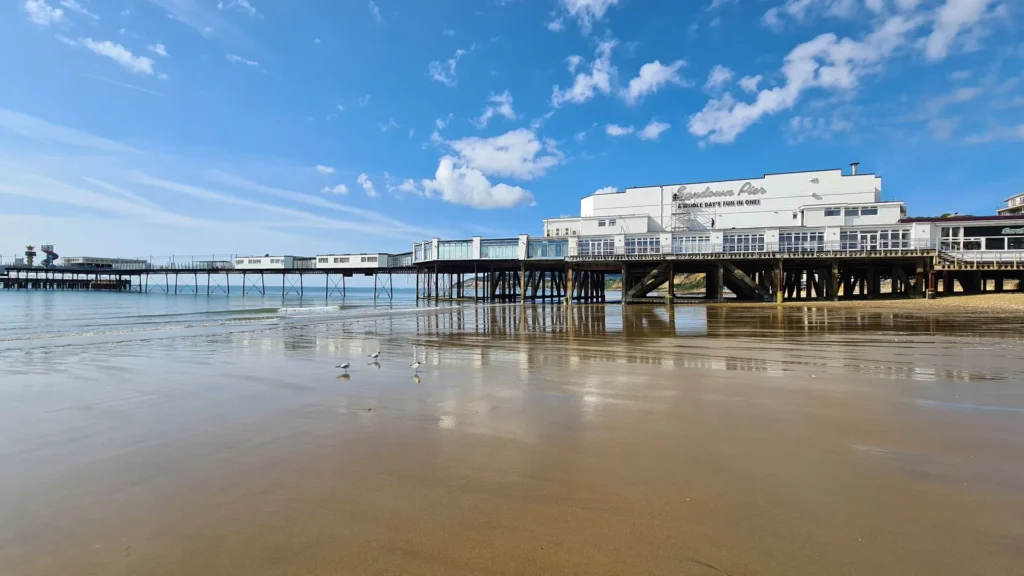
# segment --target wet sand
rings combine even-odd
[[[36,350],[0,367],[0,575],[296,574],[1016,574],[1024,564],[1024,317],[813,309],[578,306],[572,309],[512,306],[425,312],[421,315],[72,348],[51,355]],[[346,380],[332,366],[348,359],[354,363]],[[383,354],[379,369],[363,360],[379,347]],[[425,364],[417,378],[409,367],[414,355]]]

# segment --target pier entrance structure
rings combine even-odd
[[[910,297],[1024,289],[1024,214],[976,217],[908,218],[904,202],[882,199],[880,176],[859,173],[856,162],[847,173],[839,169],[765,175],[747,179],[637,187],[583,197],[579,217],[545,219],[542,237],[523,235],[514,238],[449,240],[437,238],[415,243],[407,253],[236,256],[129,260],[67,257],[45,268],[23,260],[0,264],[0,289],[156,291],[178,294],[266,294],[269,286],[280,286],[281,294],[322,294],[326,298],[346,296],[346,279],[356,276],[374,277],[374,298],[392,299],[394,275],[411,276],[417,299],[487,302],[559,301],[584,303],[620,299],[626,303],[693,298],[771,302],[857,298]],[[702,292],[676,293],[675,280],[683,275],[700,277]]]

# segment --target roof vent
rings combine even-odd
[[[853,175],[857,175],[858,174],[859,162],[854,162],[850,163],[851,170],[851,174]]]

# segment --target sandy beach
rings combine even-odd
[[[34,349],[5,358],[0,371],[0,491],[0,573],[13,575],[583,574],[877,574],[1013,574],[1024,564],[1024,315],[962,313],[969,300],[908,301],[881,311],[842,306],[724,307],[515,306],[448,309],[171,338],[148,338],[96,346],[72,346],[50,355]],[[973,299],[997,311],[993,296]],[[425,364],[417,375],[408,365],[416,358]],[[347,377],[333,366],[351,360]],[[379,366],[365,357],[380,348]]]

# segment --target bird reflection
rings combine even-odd
[[[414,374],[412,377],[413,381],[418,384],[420,383],[422,379],[421,378],[418,374]]]
[[[337,379],[348,380],[352,377],[348,373],[344,373],[337,376]]]
[[[380,369],[380,363],[376,361],[374,361],[370,363],[367,365],[375,368]]]

